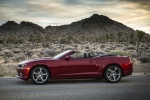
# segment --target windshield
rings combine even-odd
[[[53,59],[58,59],[71,51],[72,50],[68,50],[66,51],[65,51],[53,57]]]

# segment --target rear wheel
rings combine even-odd
[[[105,71],[104,76],[105,80],[112,83],[115,83],[120,81],[122,76],[122,70],[120,69],[121,68],[116,65],[111,65],[107,67]]]
[[[50,77],[50,75],[48,69],[42,66],[38,66],[34,68],[33,69],[30,74],[30,77],[33,83],[34,82],[36,84],[40,84],[38,85],[46,83]]]

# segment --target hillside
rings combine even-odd
[[[82,34],[86,33],[91,34],[110,34],[122,32],[123,33],[134,33],[134,30],[124,25],[123,24],[113,20],[103,15],[102,15],[95,14],[90,17],[85,19],[79,20],[81,21],[74,22],[68,25],[56,26],[48,26],[44,29],[50,33],[59,33],[76,34]]]
[[[44,28],[36,24],[30,23],[32,22],[27,22],[23,21],[19,24],[13,21],[9,21],[7,22],[1,26],[0,27],[0,33],[3,34],[23,34],[21,35],[25,34],[23,35],[29,34],[40,33],[44,33],[45,32]]]
[[[0,33],[3,34],[31,34],[36,33],[34,34],[41,33],[57,33],[62,34],[60,33],[67,34],[85,34],[83,33],[90,34],[113,34],[121,32],[122,33],[134,33],[135,31],[133,29],[126,26],[121,23],[120,23],[109,18],[103,15],[93,14],[91,17],[84,19],[81,20],[76,22],[72,22],[72,23],[68,25],[56,26],[52,26],[50,25],[45,28],[45,29],[42,27],[36,24],[29,22],[27,22],[23,21],[19,24],[13,21],[9,21],[4,24],[0,26]]]

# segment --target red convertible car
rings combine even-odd
[[[54,79],[69,79],[96,78],[105,78],[106,81],[113,83],[119,82],[121,79],[121,78],[132,74],[133,69],[132,66],[132,62],[130,58],[126,56],[105,55],[99,55],[93,56],[89,53],[80,53],[72,50],[68,50],[66,51],[61,53],[52,58],[44,58],[32,59],[24,61],[20,63],[19,64],[17,68],[17,73],[18,73],[17,77],[24,80],[28,80],[30,79],[36,84],[42,84],[46,83],[49,79],[53,80]]]

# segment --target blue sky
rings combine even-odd
[[[19,23],[22,21],[27,21],[32,22],[44,27],[50,25],[54,26],[56,25],[60,25],[69,24],[72,22],[80,20],[84,18],[90,17],[91,15],[96,13],[98,14],[107,16],[112,19],[122,23],[134,29],[142,30],[148,33],[150,33],[150,0],[0,0],[0,25],[1,25],[7,21],[17,21],[15,22]]]

